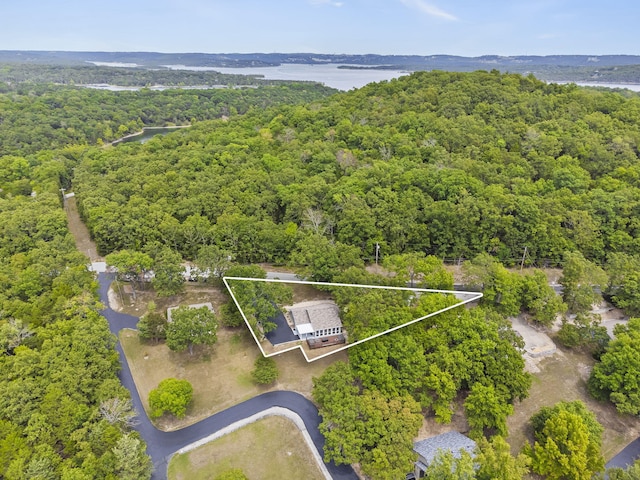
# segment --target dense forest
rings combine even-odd
[[[358,463],[369,478],[401,478],[412,461],[411,443],[425,414],[446,424],[460,405],[479,445],[477,473],[466,459],[440,458],[427,478],[471,469],[465,478],[522,478],[528,469],[551,478],[589,478],[604,467],[600,446],[602,430],[585,406],[574,402],[541,410],[533,420],[534,444],[515,458],[505,446],[506,418],[528,393],[532,378],[524,370],[521,341],[506,318],[524,312],[540,326],[549,326],[566,311],[574,315],[559,332],[563,344],[586,348],[599,360],[588,384],[593,396],[613,402],[621,413],[638,414],[640,385],[618,379],[638,377],[637,320],[617,329],[618,338],[612,341],[589,312],[603,293],[632,316],[640,313],[640,243],[637,218],[640,207],[640,98],[636,95],[543,83],[531,76],[490,72],[423,72],[339,94],[313,84],[273,86],[240,90],[107,92],[51,85],[0,85],[0,383],[0,475],[9,478],[82,478],[137,478],[149,476],[143,442],[133,432],[127,393],[117,382],[114,342],[96,304],[94,280],[68,235],[59,189],[73,187],[82,215],[100,251],[112,262],[130,265],[142,279],[145,268],[158,272],[152,284],[159,295],[170,295],[184,287],[180,262],[187,259],[219,275],[226,269],[261,269],[235,265],[264,262],[290,265],[312,280],[352,283],[410,285],[451,290],[454,281],[442,261],[462,262],[466,284],[485,292],[478,308],[460,308],[352,349],[348,363],[337,362],[315,381],[313,394],[323,418],[321,429],[328,440],[324,458],[341,463]],[[348,329],[358,338],[449,305],[452,297],[437,295],[418,299],[373,291],[351,297],[335,294]],[[146,142],[107,146],[107,141],[147,125],[191,123],[191,127]],[[523,276],[504,267],[515,265],[563,267],[563,296],[557,296],[541,271]],[[583,447],[583,454],[555,460],[552,449],[562,432],[571,434],[566,448]],[[377,256],[393,279],[365,272],[363,267]],[[238,314],[227,306],[221,313],[221,325],[233,325]]]
[[[539,82],[535,78],[482,72],[468,74],[433,72],[372,85],[320,102],[271,110],[253,110],[228,122],[204,123],[143,145],[122,145],[117,148],[87,151],[77,168],[75,186],[86,221],[103,254],[156,241],[168,244],[187,258],[193,258],[197,245],[213,243],[230,250],[240,262],[286,262],[314,235],[357,248],[362,259],[370,259],[378,243],[382,255],[417,251],[443,258],[468,258],[486,251],[508,265],[518,262],[526,248],[526,264],[559,266],[566,250],[579,250],[589,260],[604,264],[608,253],[634,254],[639,250],[636,215],[640,202],[637,180],[640,98]]]
[[[114,336],[110,332],[106,321],[100,314],[93,274],[87,270],[85,257],[78,252],[67,229],[66,216],[61,208],[57,171],[25,163],[14,174],[17,182],[37,179],[38,195],[14,195],[3,190],[0,199],[0,392],[0,477],[8,479],[61,479],[148,478],[151,466],[145,451],[145,444],[132,429],[134,416],[128,391],[121,386],[116,374],[119,368]]]
[[[39,84],[22,83],[15,85],[0,83],[0,155],[26,155],[40,151],[81,144],[93,145],[111,141],[149,126],[184,125],[198,121],[245,113],[251,109],[264,109],[271,106],[292,103],[309,102],[335,92],[331,89],[314,83],[288,84],[260,88],[195,90],[137,91],[117,92]]]

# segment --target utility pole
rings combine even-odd
[[[375,253],[375,262],[376,266],[378,264],[379,254],[380,246],[378,242],[376,242]]]
[[[523,255],[520,268],[520,272],[522,272],[524,263],[525,262],[525,258],[527,254],[527,246],[525,246]]]

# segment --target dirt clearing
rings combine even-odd
[[[595,401],[589,394],[586,386],[594,361],[589,355],[559,348],[554,355],[540,360],[539,364],[540,372],[533,375],[533,381],[528,398],[515,405],[515,412],[508,420],[509,436],[508,440],[514,451],[519,451],[525,441],[532,441],[530,429],[528,423],[531,416],[544,406],[551,406],[560,401],[582,400],[595,414],[598,420],[604,427],[602,452],[607,461],[631,441],[640,435],[640,419],[630,416],[619,415],[611,403]]]

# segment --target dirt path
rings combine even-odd
[[[103,257],[98,254],[96,245],[91,238],[88,229],[81,219],[79,214],[75,197],[70,197],[64,199],[65,205],[65,211],[67,215],[68,225],[69,229],[75,240],[77,249],[88,257],[92,263],[104,261]]]

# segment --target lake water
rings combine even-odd
[[[283,64],[273,67],[228,68],[218,67],[195,67],[180,65],[163,65],[171,70],[214,71],[226,74],[253,75],[260,75],[269,80],[310,81],[320,82],[330,87],[345,91],[355,88],[359,88],[369,83],[396,78],[411,73],[406,71],[392,70],[352,69],[339,68],[340,64],[317,64],[313,65],[303,64]]]
[[[580,86],[601,87],[605,87],[615,89],[613,88],[628,89],[636,92],[640,92],[640,85],[636,84],[620,84],[608,83],[586,82],[573,82]]]
[[[129,135],[121,138],[111,143],[115,145],[122,143],[134,142],[145,143],[155,136],[158,135],[165,135],[176,130],[180,128],[188,128],[188,126],[173,126],[169,127],[145,127],[141,133]]]
[[[369,83],[392,79],[412,73],[402,70],[345,69],[338,67],[346,65],[332,64],[282,64],[274,67],[259,67],[235,68],[186,66],[182,65],[164,65],[164,67],[174,70],[205,71],[213,71],[226,74],[247,75],[257,75],[269,80],[312,81],[319,82],[336,89],[345,91],[361,87]],[[624,88],[634,91],[640,91],[640,85],[634,84],[595,83],[584,82],[574,82],[582,86],[598,86],[612,88]],[[103,84],[93,84],[84,87],[116,91],[123,90],[140,90],[142,87],[126,87]],[[169,87],[158,85],[149,88],[153,90],[163,90],[173,88],[191,89],[228,88],[224,85]]]

